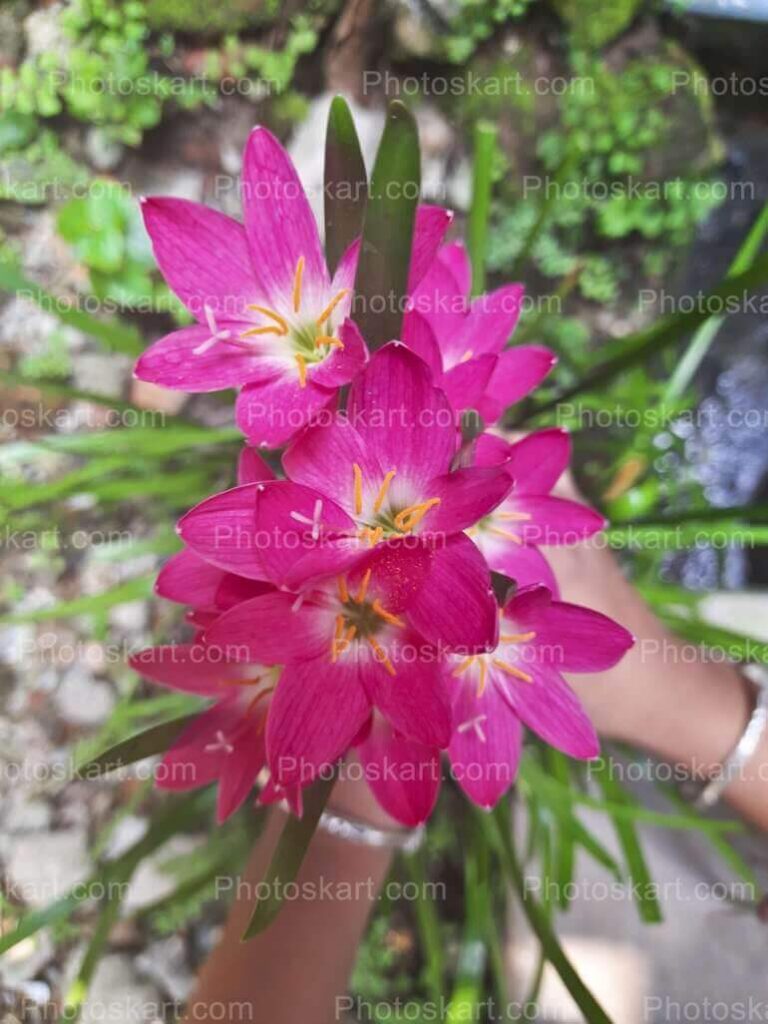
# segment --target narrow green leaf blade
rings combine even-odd
[[[491,831],[496,846],[499,851],[505,872],[517,895],[530,926],[540,942],[544,956],[555,969],[583,1015],[584,1019],[592,1024],[611,1024],[611,1020],[586,986],[562,948],[542,907],[532,896],[525,883],[523,872],[511,839],[511,829],[505,815],[506,808],[503,803],[497,806],[496,811],[486,818],[486,827]]]
[[[330,778],[320,780],[307,789],[304,798],[303,817],[290,816],[281,835],[264,879],[267,891],[270,895],[258,901],[243,937],[243,942],[262,932],[276,917],[281,907],[286,884],[295,881],[336,779],[335,772]]]
[[[359,141],[350,109],[343,97],[337,95],[332,101],[329,112],[326,138],[324,184],[325,246],[329,272],[333,274],[348,246],[362,233],[367,187],[367,176]]]
[[[191,713],[153,726],[115,745],[76,768],[76,775],[80,778],[90,779],[164,751],[177,739],[183,728],[195,718],[195,714]]]
[[[485,266],[493,177],[493,167],[496,150],[497,128],[494,123],[481,119],[475,126],[474,141],[472,199],[469,213],[467,237],[468,248],[472,269],[472,293],[479,296],[485,289]]]
[[[371,178],[370,191],[365,213],[361,250],[355,285],[355,299],[353,315],[370,349],[374,349],[393,339],[400,337],[410,261],[415,217],[420,187],[420,158],[417,127],[414,119],[402,102],[394,101],[390,104],[388,115]]]

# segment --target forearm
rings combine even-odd
[[[676,763],[702,780],[716,771],[738,741],[752,713],[755,694],[737,667],[718,659],[707,660],[705,653],[675,636],[661,623],[626,580],[611,553],[582,547],[557,552],[553,559],[561,583],[563,600],[583,603],[612,616],[635,634],[637,643],[613,671],[594,676],[574,676],[570,679],[600,730],[607,737],[625,741],[665,761]],[[725,791],[724,798],[743,815],[762,828],[768,828],[768,741],[765,736],[758,751]]]
[[[287,816],[277,808],[272,811],[264,834],[259,840],[238,888],[220,943],[204,967],[188,1010],[188,1019],[196,1024],[219,1024],[223,1020],[277,1024],[326,1024],[338,1020],[337,1001],[346,993],[348,978],[371,910],[390,866],[391,852],[346,842],[318,830],[297,878],[299,898],[287,900],[277,918],[267,930],[245,944],[240,940],[253,909],[258,884],[263,878]]]

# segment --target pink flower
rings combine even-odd
[[[391,575],[387,552],[382,550],[365,569],[357,568],[296,594],[276,593],[244,601],[218,617],[207,629],[202,640],[206,648],[251,663],[284,666],[270,704],[266,730],[267,758],[273,779],[279,786],[307,785],[321,769],[345,754],[366,726],[374,707],[398,734],[429,747],[446,747],[450,734],[450,712],[448,696],[441,673],[441,654],[418,633],[408,608],[407,593]]]
[[[498,647],[492,652],[455,661],[448,679],[453,687],[453,732],[449,752],[456,780],[471,799],[482,807],[492,807],[515,779],[522,745],[522,723],[538,734],[544,741],[575,758],[589,759],[600,751],[597,736],[579,701],[560,674],[604,671],[616,664],[635,641],[630,633],[606,616],[583,607],[553,600],[546,587],[536,586],[520,590],[503,609]]]
[[[507,494],[512,483],[505,466],[451,468],[458,448],[454,417],[444,393],[433,386],[428,366],[401,344],[391,344],[379,350],[351,387],[347,415],[305,430],[287,450],[282,461],[289,480],[241,486],[204,501],[180,520],[179,531],[188,546],[206,561],[223,569],[294,591],[328,576],[365,568],[373,557],[386,560],[389,577],[408,595],[409,617],[425,640],[464,650],[482,650],[495,643],[496,613],[487,564],[463,531],[491,513]]]
[[[150,648],[129,659],[131,666],[142,675],[172,689],[212,699],[216,702],[186,727],[164,757],[156,773],[156,784],[162,789],[187,790],[218,782],[217,819],[221,823],[242,805],[266,763],[265,730],[269,705],[279,673],[278,669],[257,664],[235,663],[220,652],[197,643]]]
[[[408,828],[418,826],[428,819],[436,803],[441,781],[441,769],[440,750],[409,738],[396,731],[383,716],[374,711],[369,728],[356,746],[367,783],[381,807],[392,817]]]
[[[311,209],[292,163],[281,145],[265,128],[256,127],[245,148],[241,189],[245,225],[197,203],[171,198],[149,198],[141,202],[145,222],[162,275],[198,322],[175,331],[152,345],[137,362],[136,377],[172,388],[198,393],[242,386],[236,407],[237,422],[251,443],[278,447],[335,400],[339,388],[349,382],[367,361],[367,350],[358,330],[348,318],[360,242],[351,244],[331,279]],[[418,214],[409,285],[414,288],[433,256],[450,220],[449,211],[423,206]]]
[[[557,584],[549,565],[537,545],[565,545],[580,542],[604,528],[605,520],[594,510],[578,502],[554,496],[549,493],[568,466],[571,452],[570,436],[563,429],[554,428],[535,432],[513,445],[494,435],[484,434],[476,441],[475,464],[482,467],[505,465],[514,483],[508,497],[475,527],[469,532],[491,568],[513,578],[519,587],[542,583],[557,595]]]
[[[550,350],[541,346],[527,345],[505,348],[519,318],[524,289],[522,285],[512,284],[470,300],[470,266],[464,246],[458,242],[443,246],[413,295],[404,320],[403,340],[426,361],[432,370],[437,384],[443,389],[457,412],[471,408],[477,410],[487,423],[494,423],[507,408],[527,395],[545,378],[557,360]]]

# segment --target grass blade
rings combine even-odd
[[[301,818],[290,815],[281,835],[264,879],[264,883],[270,895],[258,901],[243,937],[243,942],[262,932],[276,917],[282,907],[282,895],[287,884],[295,881],[318,824],[320,818],[336,780],[336,772],[330,778],[317,781],[305,791],[303,814]]]
[[[325,245],[329,272],[333,274],[345,250],[362,233],[367,187],[367,176],[356,128],[347,102],[340,96],[335,96],[329,110],[326,139],[324,181]]]
[[[76,777],[90,779],[165,751],[176,740],[183,729],[197,716],[195,712],[153,726],[124,740],[77,767]]]
[[[365,213],[361,249],[355,285],[355,300],[353,316],[369,346],[372,350],[393,339],[400,337],[410,261],[415,216],[420,186],[420,158],[417,128],[414,118],[401,102],[393,101],[389,107],[387,119],[371,177],[370,192]]]

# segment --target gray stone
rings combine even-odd
[[[115,703],[115,695],[110,685],[96,679],[85,671],[78,665],[66,672],[54,696],[55,705],[62,718],[70,724],[80,726],[91,726],[98,725],[107,718]]]
[[[15,837],[9,841],[7,836],[0,837],[0,851],[6,863],[7,883],[8,891],[14,898],[22,900],[33,908],[41,908],[65,894],[78,883],[84,881],[88,874],[89,864],[86,833],[85,829],[66,829],[45,834],[37,832]]]

